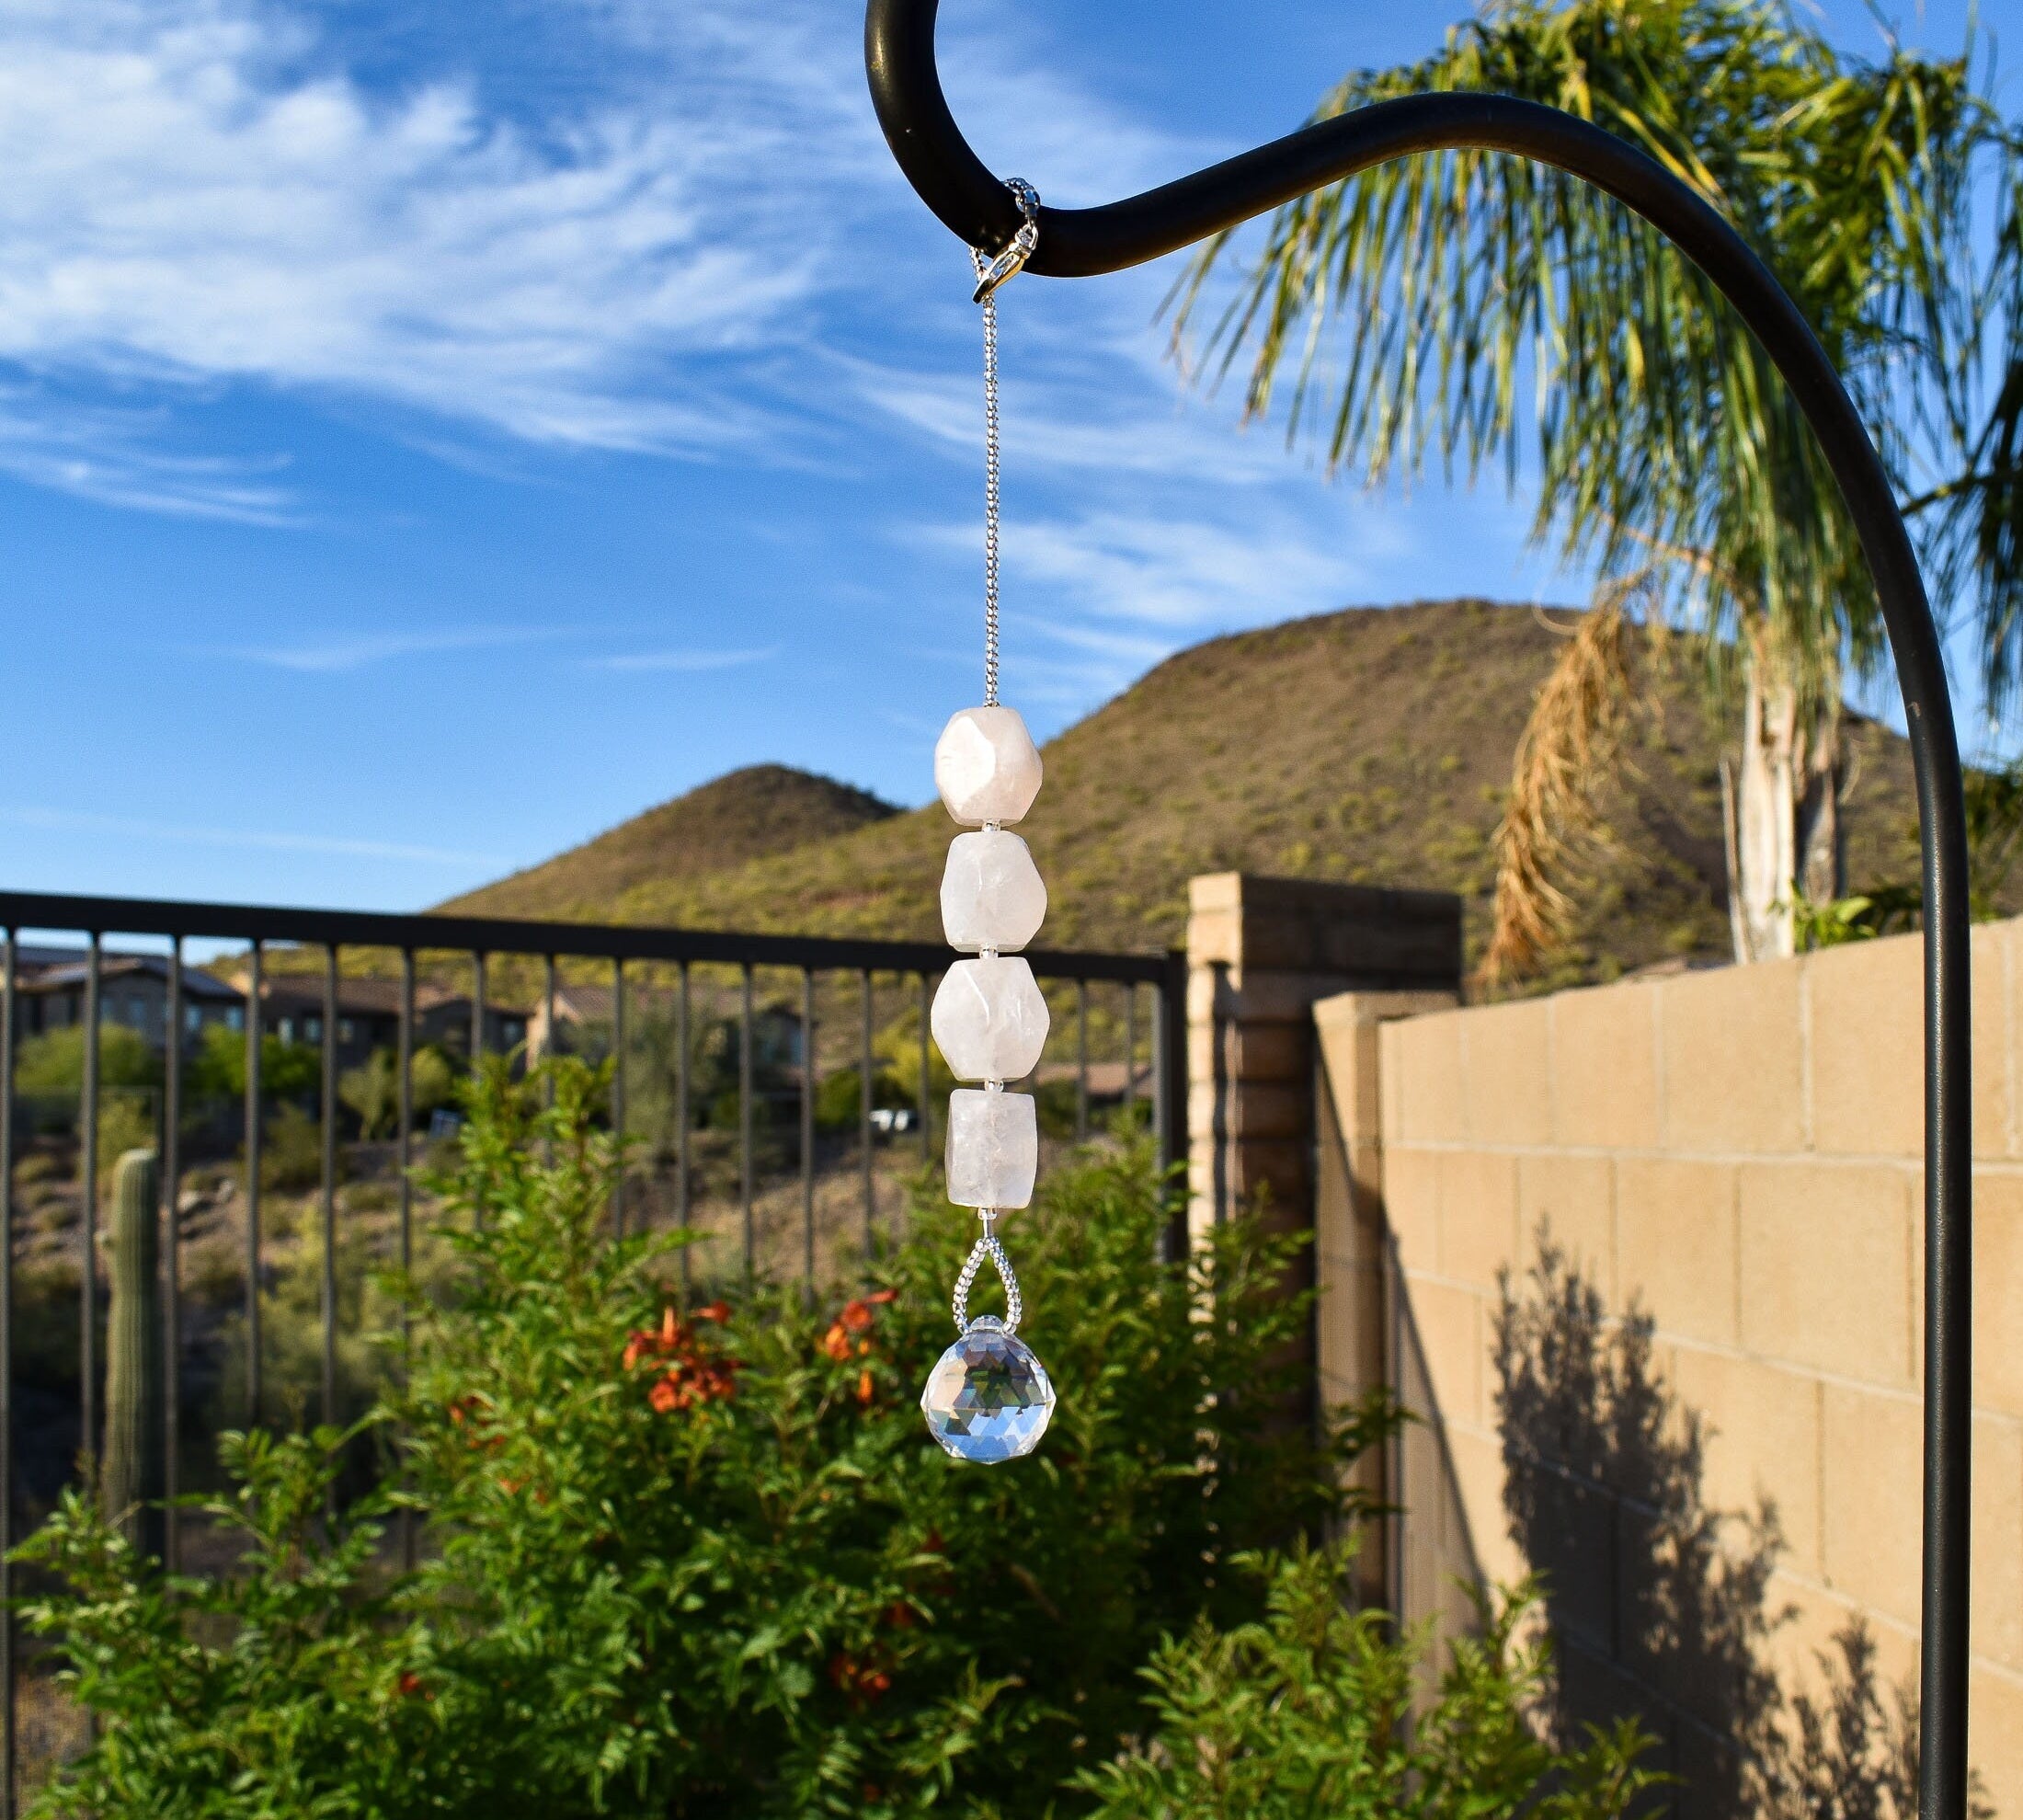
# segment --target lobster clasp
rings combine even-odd
[[[1023,221],[1011,243],[989,259],[980,251],[971,249],[978,280],[972,301],[980,303],[1005,281],[1021,271],[1037,246],[1040,203],[1036,191],[1023,179],[1009,178],[1005,185],[1014,192]]]

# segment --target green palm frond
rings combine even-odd
[[[1438,462],[1448,475],[1500,464],[1513,480],[1528,459],[1539,486],[1534,534],[1616,575],[1677,553],[1666,603],[1709,632],[1768,639],[1793,673],[1823,689],[1882,649],[1871,587],[1823,457],[1764,352],[1696,270],[1620,203],[1563,175],[1499,153],[1450,152],[1396,162],[1286,206],[1268,223],[1262,248],[1221,308],[1208,301],[1240,246],[1227,235],[1206,247],[1177,292],[1177,333],[1206,326],[1206,372],[1221,377],[1247,363],[1245,406],[1256,417],[1283,407],[1289,437],[1321,441],[1331,465],[1377,480]],[[1441,52],[1418,63],[1354,74],[1324,100],[1319,117],[1425,89],[1501,92],[1564,109],[1634,143],[1720,207],[1785,280],[1847,382],[1894,475],[1905,475],[1917,435],[1943,432],[1958,416],[1948,389],[1920,404],[1972,323],[1967,169],[1994,129],[1963,63],[1893,53],[1875,64],[1849,63],[1766,0],[1512,0],[1450,31]]]

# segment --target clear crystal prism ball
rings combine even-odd
[[[957,1459],[977,1463],[997,1463],[1031,1453],[1044,1436],[1056,1402],[1049,1377],[1034,1354],[994,1316],[978,1316],[937,1362],[921,1394],[921,1407],[931,1431],[946,1452]]]

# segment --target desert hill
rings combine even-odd
[[[874,796],[831,779],[775,763],[736,770],[653,808],[555,857],[440,905],[443,912],[534,919],[609,920],[614,904],[628,891],[673,877],[732,871],[752,861],[791,852],[902,813]]]
[[[1189,876],[1226,869],[1456,890],[1468,898],[1471,949],[1482,940],[1493,871],[1491,844],[1520,729],[1564,635],[1533,610],[1463,601],[1341,612],[1213,640],[1176,655],[1046,748],[1046,788],[1023,828],[1050,887],[1047,944],[1139,948],[1182,939]],[[443,908],[775,932],[933,937],[941,858],[953,829],[937,805],[902,815],[844,785],[769,767],[720,779],[578,849]],[[1633,717],[1618,780],[1604,794],[1607,830],[1581,887],[1583,924],[1558,978],[1603,977],[1671,956],[1726,957],[1718,730],[1689,657],[1638,658],[1651,704]],[[1846,816],[1850,886],[1915,877],[1914,803],[1904,743],[1876,724],[1855,718],[1847,730],[1855,764]],[[742,781],[766,775],[783,807],[771,820],[771,796]]]

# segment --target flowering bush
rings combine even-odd
[[[92,1748],[37,1803],[40,1816],[566,1815],[1039,1815],[1089,1803],[1066,1785],[1146,1723],[1138,1670],[1164,1635],[1256,1618],[1260,1590],[1231,1561],[1341,1513],[1332,1460],[1386,1429],[1389,1412],[1370,1409],[1321,1443],[1283,1416],[1287,1346],[1310,1311],[1282,1290],[1288,1245],[1238,1221],[1185,1273],[1155,1261],[1167,1208],[1148,1154],[1135,1150],[1060,1171],[1019,1236],[1031,1337],[1061,1393],[1052,1429],[1035,1458],[987,1471],[952,1464],[924,1433],[917,1390],[952,1334],[944,1299],[969,1237],[968,1217],[923,1194],[910,1236],[856,1294],[810,1310],[796,1288],[684,1311],[668,1286],[674,1235],[609,1237],[613,1143],[599,1127],[600,1079],[566,1059],[522,1087],[495,1071],[475,1084],[447,1231],[462,1259],[453,1290],[418,1310],[407,1386],[369,1425],[405,1457],[399,1486],[326,1516],[351,1438],[334,1433],[227,1441],[235,1493],[208,1506],[250,1545],[229,1574],[162,1577],[74,1497],[21,1552],[62,1587],[25,1609],[66,1661],[74,1695],[104,1720]],[[426,1522],[421,1566],[395,1574],[386,1528],[403,1504]]]

